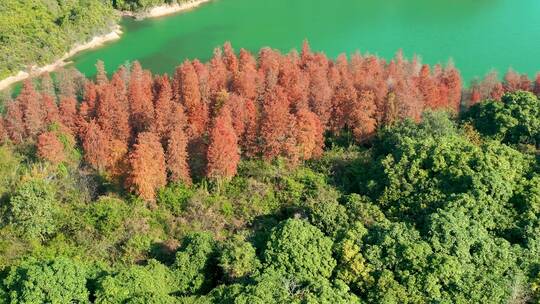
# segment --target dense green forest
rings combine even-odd
[[[0,4],[0,79],[10,76],[33,65],[42,66],[53,62],[64,55],[77,43],[83,43],[96,35],[109,33],[118,19],[111,5],[98,0],[75,0],[71,1],[63,0],[2,0]]]
[[[31,66],[41,66],[52,63],[68,52],[75,44],[87,42],[94,36],[109,33],[114,25],[119,21],[119,15],[114,9],[138,12],[160,4],[177,2],[173,0],[20,0],[1,0],[0,5],[0,80],[12,75]]]
[[[283,54],[263,48],[256,59],[243,49],[237,57],[228,44],[206,64],[186,61],[171,78],[152,75],[138,64],[121,68],[110,78],[99,62],[97,80],[89,81],[64,71],[55,84],[47,75],[34,84],[27,82],[18,98],[6,103],[6,112],[0,123],[0,222],[0,303],[455,303],[538,303],[540,299],[540,99],[506,80],[499,99],[473,100],[462,105],[460,76],[453,67],[428,69],[398,56],[390,62],[371,56],[332,61],[305,48],[301,54]]]

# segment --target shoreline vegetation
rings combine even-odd
[[[193,0],[188,2],[180,3],[159,5],[146,10],[142,12],[122,11],[120,12],[122,17],[131,17],[137,20],[143,20],[149,18],[156,18],[166,16],[196,8],[203,4],[204,4],[209,2],[213,0]]]
[[[95,35],[92,39],[85,43],[73,45],[75,46],[63,56],[52,63],[42,66],[31,66],[29,69],[21,70],[16,74],[0,80],[0,91],[7,89],[11,86],[16,83],[32,77],[38,76],[46,72],[52,72],[72,62],[67,60],[80,52],[100,47],[107,43],[120,39],[123,32],[117,23],[112,31],[103,35]],[[168,4],[156,6],[141,12],[119,11],[121,17],[131,17],[137,20],[141,20],[149,18],[156,18],[166,16],[196,8],[203,4],[212,0],[193,0],[179,4]]]
[[[0,90],[3,90],[18,82],[22,81],[30,77],[34,77],[46,72],[51,72],[59,68],[67,65],[72,62],[67,60],[80,52],[102,46],[106,43],[120,39],[122,32],[120,26],[118,25],[113,28],[113,30],[107,34],[95,36],[89,41],[85,43],[75,45],[72,49],[59,59],[52,63],[41,67],[33,66],[25,71],[19,71],[16,75],[0,80]]]

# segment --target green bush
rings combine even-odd
[[[29,260],[24,262],[18,266],[13,266],[4,280],[4,284],[7,291],[8,300],[7,303],[25,303],[32,304],[51,303],[55,304],[72,303],[89,303],[89,293],[86,287],[87,281],[85,265],[79,262],[67,258],[60,257],[50,260]]]
[[[222,244],[218,261],[220,267],[226,276],[228,280],[233,281],[252,274],[260,267],[260,262],[257,258],[255,248],[248,242],[246,242],[241,236],[236,236]]]
[[[515,92],[504,95],[500,101],[486,101],[475,105],[464,115],[464,119],[471,122],[478,131],[482,134],[504,142],[510,144],[518,144],[533,145],[538,149],[540,146],[540,101],[537,96],[529,92]]]
[[[101,234],[106,236],[110,236],[122,226],[125,219],[128,215],[129,211],[128,207],[124,201],[120,199],[112,197],[100,197],[98,200],[90,205],[87,211],[87,218],[90,224]]]
[[[213,287],[216,265],[216,260],[215,253],[216,245],[211,235],[204,233],[195,233],[184,238],[181,248],[177,253],[175,262],[172,267],[175,273],[177,279],[180,292],[184,294],[195,294],[207,291]]]
[[[164,265],[154,260],[150,260],[146,266],[132,265],[118,272],[104,277],[99,280],[96,292],[95,304],[132,303],[140,303],[140,299],[169,299],[168,295],[178,291],[174,273]]]
[[[31,238],[42,238],[54,232],[57,227],[57,215],[59,206],[55,198],[55,192],[52,186],[45,181],[40,179],[32,179],[22,183],[16,190],[14,194],[10,197],[7,207],[8,222],[21,232],[25,236]]]
[[[309,278],[316,277],[329,278],[331,275],[336,263],[332,255],[332,249],[333,243],[331,239],[325,236],[321,231],[304,220],[296,219],[290,219],[284,221],[274,228],[267,244],[264,254],[264,268],[273,270],[286,276],[301,278]]]
[[[170,210],[173,215],[178,216],[182,214],[186,207],[188,201],[193,195],[193,191],[185,185],[181,183],[175,183],[169,185],[158,192],[157,197],[157,201],[158,205],[163,206],[169,210]]]

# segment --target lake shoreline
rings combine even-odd
[[[153,7],[146,11],[138,13],[127,11],[120,11],[122,17],[129,17],[133,18],[137,20],[142,20],[150,18],[156,18],[165,16],[177,13],[196,8],[201,5],[209,2],[213,0],[194,0],[179,4],[173,4],[171,5],[167,4]]]
[[[91,40],[85,43],[75,45],[72,49],[59,59],[52,63],[41,67],[35,66],[30,67],[30,71],[21,70],[16,74],[0,80],[0,91],[4,90],[16,83],[28,79],[28,78],[38,76],[46,72],[53,72],[55,70],[71,63],[68,59],[73,56],[82,51],[88,50],[99,47],[106,43],[120,39],[122,34],[121,27],[117,24],[109,34],[94,36]],[[119,12],[122,17],[130,17],[139,20],[150,18],[157,18],[193,9],[212,0],[193,0],[181,4],[165,5],[156,6],[143,13],[136,13],[125,11],[121,11]]]
[[[82,44],[76,44],[72,49],[59,59],[52,63],[41,67],[32,66],[29,71],[19,71],[16,75],[7,77],[7,78],[0,80],[0,90],[3,90],[18,82],[22,81],[30,77],[38,76],[46,72],[51,72],[70,63],[67,59],[82,51],[83,51],[99,47],[108,42],[120,39],[122,32],[120,26],[116,25],[111,32],[103,35],[94,36],[90,41]]]

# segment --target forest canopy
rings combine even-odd
[[[172,75],[154,75],[136,62],[107,76],[103,63],[97,62],[97,79],[86,79],[74,70],[62,70],[54,82],[49,75],[25,83],[16,99],[7,101],[0,125],[0,303],[480,303],[537,303],[540,299],[540,136],[538,83],[514,85],[511,75],[497,84],[476,83],[464,90],[459,72],[452,65],[431,67],[398,54],[391,60],[360,54],[329,60],[324,54],[312,52],[306,43],[300,53],[283,54],[266,47],[256,55],[224,45],[207,64],[196,60],[183,62]]]
[[[0,79],[10,76],[33,65],[41,66],[52,63],[70,50],[75,44],[86,42],[96,35],[109,33],[118,19],[110,3],[99,0],[27,0],[23,1],[17,0],[2,0],[0,4]]]

